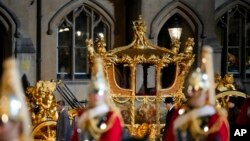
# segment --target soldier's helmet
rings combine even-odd
[[[198,68],[193,72],[192,73],[188,81],[188,89],[187,96],[190,97],[192,96],[192,92],[195,91],[199,91],[199,90],[203,91],[207,91],[209,89],[210,85],[209,81],[208,80],[208,75],[206,73],[202,72],[200,68]]]
[[[201,50],[201,65],[193,72],[191,74],[188,80],[188,87],[186,95],[187,97],[191,97],[195,94],[207,94],[208,96],[208,103],[213,105],[214,103],[215,105],[215,92],[214,79],[213,60],[213,49],[209,46],[203,46]]]
[[[91,80],[88,86],[88,93],[91,94],[105,95],[107,92],[107,82],[104,75],[103,62],[102,58],[98,57],[96,57],[94,61],[94,63],[92,69],[92,73]]]

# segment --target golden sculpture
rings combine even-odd
[[[146,125],[150,127],[150,132],[149,134],[152,140],[160,134],[160,129],[163,125],[162,119],[164,114],[162,108],[161,110],[165,96],[174,96],[177,102],[181,102],[185,98],[182,91],[184,80],[194,60],[193,50],[194,44],[193,38],[189,38],[185,44],[184,48],[184,52],[179,52],[179,48],[180,42],[172,42],[172,49],[169,49],[152,44],[145,36],[146,28],[144,21],[143,23],[141,16],[139,19],[133,22],[133,27],[134,35],[133,40],[129,45],[121,47],[116,47],[111,50],[106,51],[103,38],[96,39],[94,43],[91,39],[86,40],[86,45],[88,49],[88,55],[90,64],[93,64],[94,58],[98,56],[102,57],[104,61],[104,72],[108,82],[109,93],[114,103],[120,108],[124,118],[125,126],[128,128],[131,135],[141,137],[143,133],[138,131],[136,127],[142,127],[140,129]],[[165,72],[162,70],[166,70],[172,74],[171,76]],[[149,120],[146,115],[151,115],[154,114]],[[143,80],[138,76],[136,75],[143,75]],[[95,47],[97,51],[94,50]]]
[[[30,106],[30,111],[32,115],[32,124],[35,125],[44,121],[49,120],[56,120],[56,102],[53,93],[56,87],[56,82],[44,81],[38,81],[35,87],[33,86],[28,87],[26,91]]]
[[[104,40],[103,34],[100,33],[99,37],[101,38],[97,38],[95,42],[97,47],[97,53],[102,55],[106,53],[106,47],[105,49],[106,45],[106,44]]]
[[[37,82],[36,86],[29,86],[26,90],[27,99],[30,113],[31,113],[32,125],[33,129],[32,134],[34,140],[45,141],[54,141],[55,139],[56,131],[55,131],[57,116],[56,105],[56,101],[55,97],[53,93],[55,91],[57,83],[53,81],[40,81],[38,82]]]
[[[234,85],[234,79],[232,74],[226,74],[222,79],[220,75],[216,74],[215,75],[215,88],[217,92],[221,92],[229,90],[236,90],[235,86]]]
[[[227,108],[227,104],[229,100],[230,97],[238,97],[247,98],[248,96],[247,94],[236,89],[236,88],[234,84],[234,78],[232,74],[225,74],[223,78],[218,74],[216,73],[214,77],[215,81],[215,90],[217,94],[216,95],[217,104],[220,108],[221,107]]]
[[[176,54],[179,52],[180,44],[181,44],[179,40],[177,39],[173,39],[171,42],[172,51]]]

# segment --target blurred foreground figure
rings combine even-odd
[[[81,141],[86,141],[84,140],[93,141],[119,141],[121,140],[122,132],[122,124],[123,126],[122,118],[120,112],[113,104],[107,92],[108,92],[107,87],[107,83],[104,77],[103,64],[101,58],[96,58],[95,62],[93,67],[91,81],[88,88],[88,109],[84,112],[82,114],[79,118],[78,121],[78,130],[79,136],[78,140]]]
[[[201,64],[201,68],[199,68],[190,75],[189,82],[188,91],[186,96],[188,100],[187,106],[179,110],[178,109],[179,116],[175,119],[173,129],[174,127],[175,139],[178,141],[229,141],[229,125],[227,119],[227,113],[225,109],[220,108],[220,109],[216,108],[215,103],[215,93],[213,75],[214,75],[213,68],[212,52],[212,48],[207,46],[202,48],[201,57],[202,57]]]
[[[1,115],[0,122],[0,141],[30,141],[32,140],[31,136],[30,127],[31,126],[30,121],[30,114],[29,114],[26,106],[24,91],[23,91],[18,72],[17,65],[14,59],[6,59],[8,60],[4,61],[3,68],[3,73],[1,82],[0,95],[0,117]]]

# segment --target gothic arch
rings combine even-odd
[[[49,22],[48,29],[48,33],[49,35],[53,34],[53,33],[57,28],[60,23],[61,19],[70,12],[74,9],[84,4],[85,4],[91,7],[100,13],[108,22],[109,28],[111,29],[111,33],[114,33],[115,21],[113,17],[107,11],[107,10],[96,2],[81,0],[77,0],[79,1],[72,1],[63,6],[52,18]]]
[[[15,37],[19,38],[21,35],[19,31],[20,23],[20,22],[14,13],[12,12],[0,1],[0,15],[1,13],[0,21],[8,31],[11,31],[12,36]]]
[[[201,35],[203,31],[203,24],[200,19],[198,15],[191,9],[186,5],[181,2],[177,1],[178,2],[173,2],[170,4],[165,6],[157,15],[152,22],[151,27],[150,34],[150,38],[154,40],[156,43],[157,39],[157,36],[159,33],[165,22],[169,20],[173,15],[177,13],[183,17],[189,24],[191,28],[194,33],[198,33],[198,35]]]
[[[20,26],[20,23],[15,14],[8,9],[1,1],[0,3],[0,32],[0,57],[0,76],[2,73],[2,64],[5,59],[9,57],[14,56],[15,52],[15,50],[16,38],[20,38],[20,33],[18,30]]]
[[[0,57],[0,77],[2,73],[2,64],[5,59],[9,57],[14,55],[15,39],[15,37],[18,38],[20,37],[20,34],[18,30],[20,25],[20,23],[16,17],[14,13],[12,13],[1,1],[0,4],[0,32]]]
[[[237,5],[240,5],[248,9],[250,9],[250,3],[243,0],[237,0],[239,1],[231,0],[227,2],[219,7],[215,10],[215,19],[216,21],[224,14],[230,9],[231,9]]]

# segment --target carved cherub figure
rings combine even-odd
[[[226,74],[222,79],[221,77],[217,75],[215,80],[215,85],[216,91],[221,92],[229,90],[236,90],[235,86],[234,85],[234,79],[232,74]]]
[[[189,54],[191,54],[193,51],[193,47],[195,43],[194,42],[194,38],[188,38],[186,42],[185,41],[185,46],[184,53]]]
[[[173,39],[171,42],[172,51],[176,54],[179,52],[180,44],[181,44],[179,40],[177,39]]]
[[[106,53],[106,49],[105,46],[106,48],[106,44],[104,40],[105,39],[100,38],[102,39],[97,38],[95,42],[96,44],[97,49],[97,53],[101,54],[102,55]]]
[[[90,56],[93,56],[95,52],[93,45],[93,41],[90,39],[86,39],[85,42]]]

